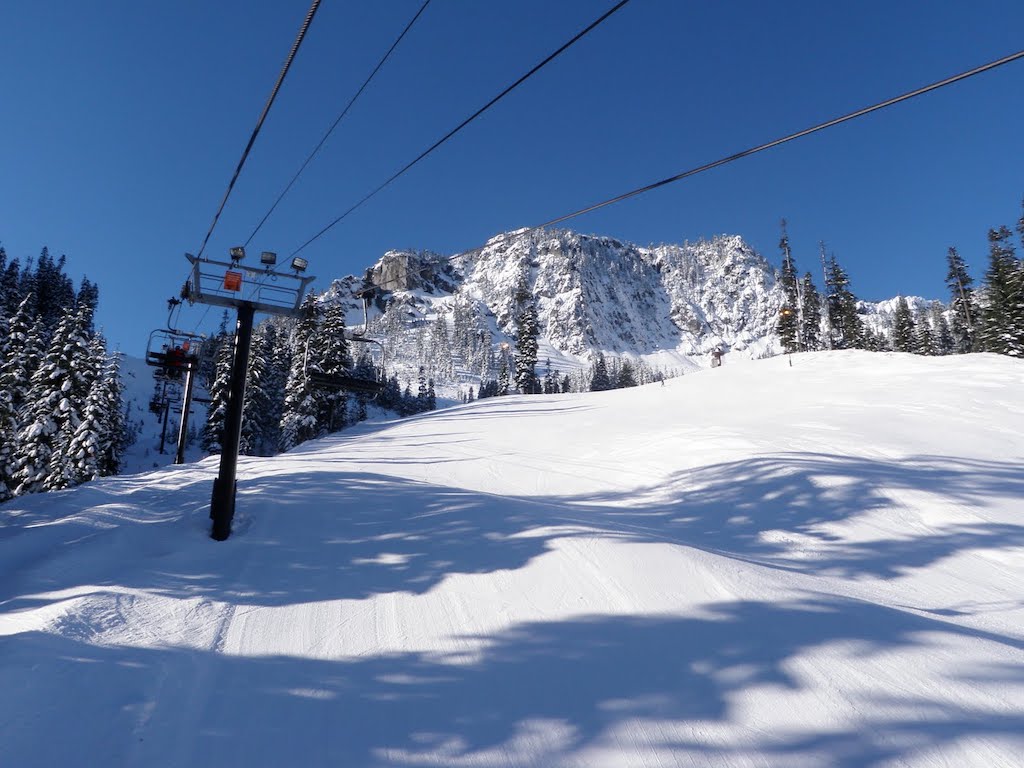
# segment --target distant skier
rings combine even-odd
[[[719,348],[717,348],[712,351],[711,356],[711,367],[714,368],[720,367],[722,364],[722,350]]]

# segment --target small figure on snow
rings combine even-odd
[[[722,364],[722,357],[723,351],[719,348],[715,348],[711,353],[711,367],[714,368],[720,367]]]

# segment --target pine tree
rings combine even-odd
[[[431,328],[429,361],[432,372],[442,380],[448,381],[452,379],[455,371],[452,350],[452,345],[449,339],[447,321],[444,313],[439,313]]]
[[[949,324],[947,320],[941,303],[937,301],[933,301],[930,306],[931,319],[931,323],[933,327],[933,345],[935,349],[935,354],[940,355],[948,355],[954,353],[954,341]]]
[[[281,450],[286,451],[308,440],[321,436],[325,432],[319,420],[323,410],[321,392],[310,380],[307,371],[307,366],[314,366],[319,359],[315,336],[318,326],[318,310],[315,297],[311,294],[303,303],[292,337],[292,363],[286,385],[281,427]]]
[[[892,342],[894,350],[898,352],[914,352],[916,343],[916,330],[913,317],[905,298],[901,295],[897,301],[894,319],[894,325]]]
[[[537,392],[535,372],[539,347],[538,340],[539,332],[537,312],[536,306],[531,296],[527,294],[522,297],[522,308],[517,318],[517,329],[515,359],[515,387],[524,394],[533,394]]]
[[[803,278],[801,294],[802,309],[801,314],[803,348],[811,351],[821,349],[821,298],[813,282],[812,275],[808,271]]]
[[[4,252],[3,269],[0,273],[0,314],[8,318],[14,315],[19,306],[26,297],[19,289],[21,280],[20,271],[20,265],[18,258],[6,263],[6,252]]]
[[[247,367],[242,419],[238,450],[240,455],[261,455],[264,446],[266,425],[264,417],[268,409],[271,396],[264,386],[271,352],[267,340],[266,332],[267,324],[262,324],[254,330]]]
[[[784,352],[789,353],[800,351],[802,347],[800,338],[801,322],[800,314],[801,308],[797,271],[792,255],[784,219],[782,225],[782,236],[779,244],[783,259],[780,283],[783,291],[783,302],[777,322],[776,330],[779,336]]]
[[[230,383],[234,353],[233,339],[226,338],[218,345],[212,380],[207,388],[210,401],[207,408],[207,419],[201,433],[200,444],[203,451],[209,454],[217,454],[221,452],[230,391]]]
[[[345,318],[343,306],[336,303],[327,307],[322,323],[317,333],[318,368],[324,374],[331,377],[348,376],[352,374],[353,362],[349,344],[345,337]],[[321,410],[318,416],[319,423],[329,434],[344,428],[347,422],[348,393],[340,389],[333,389],[319,393]]]
[[[834,349],[857,348],[863,346],[864,330],[857,311],[857,299],[849,288],[850,280],[833,253],[829,261],[827,272],[827,303],[832,335],[830,347]]]
[[[920,311],[914,321],[915,327],[915,336],[913,352],[920,355],[931,356],[936,354],[936,350],[933,333],[929,320],[925,312]]]
[[[1010,242],[1011,233],[1007,227],[1003,226],[998,229],[989,230],[988,237],[990,245],[990,262],[985,281],[985,302],[981,314],[980,342],[984,351],[1024,358],[1024,273]]]
[[[501,360],[497,382],[498,386],[496,394],[503,396],[509,394],[509,370],[507,362],[507,357],[503,355]]]
[[[18,459],[15,474],[17,494],[38,492],[47,489],[50,476],[55,476],[50,487],[63,487],[61,479],[66,472],[60,460],[62,450],[81,420],[81,410],[92,384],[88,341],[83,330],[90,320],[87,310],[77,311],[72,305],[65,310],[53,334],[51,341],[39,366],[32,375],[27,399],[26,418],[18,436]]]
[[[101,375],[102,406],[98,463],[98,471],[100,476],[116,475],[120,470],[123,457],[126,451],[134,441],[135,437],[127,416],[126,404],[124,400],[124,387],[120,374],[120,358],[118,354],[106,355],[105,347],[96,351],[105,357]]]
[[[967,270],[967,266],[955,247],[949,247],[947,254],[947,270],[946,284],[951,294],[952,323],[950,329],[953,338],[954,352],[961,354],[973,351],[976,344],[975,338],[976,326],[979,319],[972,288],[973,281]]]
[[[612,384],[608,373],[606,360],[603,353],[599,352],[595,361],[591,369],[591,376],[590,391],[605,391],[612,388]]]
[[[618,372],[616,386],[619,388],[637,387],[637,382],[634,373],[634,369],[632,363],[628,360],[623,360]]]

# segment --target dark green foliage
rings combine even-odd
[[[624,360],[619,368],[616,385],[619,388],[637,387],[637,382],[635,377],[633,364],[628,360]]]
[[[800,335],[801,328],[800,318],[801,306],[797,273],[784,223],[782,235],[779,245],[783,258],[780,282],[783,292],[784,298],[777,322],[776,330],[779,336],[784,352],[789,353],[800,351],[802,347]]]
[[[913,316],[904,297],[900,296],[897,301],[895,316],[892,342],[894,350],[898,352],[914,352],[916,347],[916,329]]]
[[[538,342],[539,332],[537,309],[533,297],[529,292],[524,278],[515,297],[520,308],[516,319],[517,329],[515,349],[515,371],[514,380],[515,386],[521,393],[532,394],[540,392],[535,371],[539,346]]]
[[[591,367],[590,376],[590,391],[605,391],[613,388],[611,380],[608,373],[607,363],[604,354],[600,352]]]
[[[864,346],[864,330],[857,311],[857,299],[850,289],[850,279],[833,254],[827,266],[827,295],[826,300],[831,329],[831,349],[858,348]]]
[[[972,287],[973,281],[967,270],[967,266],[955,247],[949,247],[947,254],[947,271],[946,284],[950,291],[951,299],[952,323],[950,328],[954,351],[958,353],[968,353],[975,349],[976,326],[979,318]]]
[[[990,259],[985,278],[985,300],[980,317],[980,346],[984,351],[1024,358],[1024,269],[1016,257],[1010,240],[1011,234],[1007,227],[989,230]]]
[[[821,297],[814,284],[810,272],[803,277],[801,295],[802,308],[801,315],[803,348],[811,351],[821,349]]]
[[[230,389],[230,380],[234,354],[234,338],[225,336],[216,347],[216,357],[212,380],[208,386],[209,402],[207,410],[207,420],[201,433],[200,444],[205,453],[219,454],[221,450]]]

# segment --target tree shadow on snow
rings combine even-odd
[[[923,456],[897,460],[884,460],[795,452],[721,464],[679,472],[663,485],[628,494],[603,493],[564,499],[581,513],[576,515],[638,539],[673,541],[765,564],[807,572],[852,577],[894,577],[963,551],[990,548],[1024,547],[1024,525],[986,520],[985,511],[994,504],[1024,497],[1024,473],[1018,463],[972,460],[940,456]],[[877,530],[884,537],[867,541],[844,540],[830,524],[854,521],[867,513],[877,513],[885,526]],[[920,514],[919,507],[928,513],[930,506],[941,505],[941,519],[933,523]]]
[[[0,724],[0,743],[7,755],[31,757],[19,765],[71,765],[84,753],[110,764],[271,767],[292,764],[380,766],[487,764],[506,765],[609,764],[609,755],[587,750],[614,749],[701,764],[713,756],[732,764],[868,766],[900,762],[929,749],[990,743],[1004,752],[1024,730],[1024,711],[995,702],[959,697],[948,688],[977,672],[965,664],[946,685],[889,679],[892,670],[874,662],[905,650],[926,654],[928,642],[944,648],[963,639],[1004,640],[937,620],[866,603],[817,597],[788,603],[724,602],[706,617],[584,617],[552,623],[525,623],[493,635],[463,639],[478,650],[472,654],[399,653],[334,661],[291,657],[239,657],[194,650],[91,646],[69,638],[32,633],[0,639],[1,675],[9,695]],[[740,698],[756,691],[769,697],[808,692],[827,726],[790,724],[777,733],[748,716]],[[817,659],[818,682],[807,684],[807,666],[791,663],[815,649],[840,647]],[[30,669],[45,658],[45,674]],[[39,738],[44,733],[61,733],[60,739]]]

